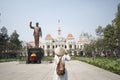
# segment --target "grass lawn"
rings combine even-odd
[[[27,59],[27,55],[26,57],[22,57],[12,58],[4,59],[0,59],[0,62],[4,62],[17,61],[26,61]],[[44,57],[40,60],[45,61],[53,61],[54,57]]]
[[[81,60],[79,61],[87,62],[88,63],[99,67],[110,71],[120,75],[120,59],[116,58],[112,58],[100,57],[72,57],[72,59]]]
[[[47,57],[43,57],[42,60],[43,61],[53,61],[54,59],[54,57],[48,56]]]
[[[19,59],[17,58],[10,58],[8,59],[0,59],[0,64],[2,62],[6,62],[15,61],[19,61]]]

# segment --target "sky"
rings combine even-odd
[[[60,19],[60,24],[62,32],[61,35],[62,36],[66,38],[68,34],[73,34],[74,38],[77,40],[79,40],[79,35],[84,32],[85,34],[86,32],[88,33],[94,36],[95,36],[95,29],[99,26],[103,26],[104,28],[107,24],[111,24],[112,21],[115,17],[117,11],[117,7],[120,2],[119,0],[0,0],[0,14],[1,12],[0,19],[0,29],[3,25],[4,26],[6,27],[8,31],[8,35],[11,35],[14,30],[16,30],[19,35],[19,39],[23,41],[29,42],[34,40],[33,34],[33,30],[29,28],[29,23],[31,20],[33,24],[31,25],[35,26],[35,22],[39,22],[39,26],[41,27],[43,36],[43,37],[39,40],[44,41],[47,34],[51,34],[52,37],[55,38],[57,37],[57,30],[59,25],[58,24],[58,19]]]

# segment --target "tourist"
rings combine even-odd
[[[65,67],[65,63],[66,59],[67,61],[71,59],[70,58],[69,54],[66,54],[66,52],[64,48],[60,47],[59,47],[55,49],[55,53],[54,62],[54,73],[53,80],[68,80],[67,71]],[[56,70],[59,62],[60,60],[61,58],[61,61],[64,65],[64,67],[65,71],[64,69],[65,73],[63,75],[59,75],[57,74],[57,70]]]

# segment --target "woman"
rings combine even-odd
[[[59,63],[60,57],[61,59],[63,64],[65,65],[65,60],[68,60],[66,61],[70,60],[70,56],[66,54],[66,52],[64,48],[60,47],[59,47],[55,49],[55,53],[54,62],[54,73],[53,80],[68,80],[67,71],[65,67],[65,74],[63,75],[58,75],[56,71],[57,65]]]

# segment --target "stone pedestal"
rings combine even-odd
[[[28,52],[28,57],[26,63],[29,63],[27,64],[32,63],[41,63],[41,59],[44,55],[44,50],[41,48],[32,48],[28,49],[28,50],[27,54]],[[31,60],[30,58],[33,53],[34,54],[37,56]]]

